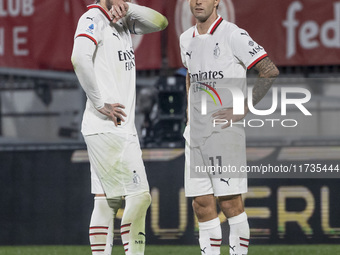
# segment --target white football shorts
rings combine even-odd
[[[88,135],[84,137],[87,147],[91,168],[91,192],[94,194],[105,194],[109,198],[130,195],[139,193],[149,191],[149,187],[144,166],[142,159],[142,153],[137,135],[125,134],[102,133],[100,134]]]
[[[185,150],[185,191],[186,197],[194,197],[211,194],[217,197],[222,196],[240,194],[247,192],[247,182],[246,173],[240,172],[246,165],[246,152],[245,137],[239,133],[233,132],[221,132],[217,133],[214,133],[206,139],[202,145],[197,147],[191,147],[186,141]]]

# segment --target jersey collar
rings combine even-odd
[[[219,14],[218,17],[210,27],[207,32],[207,34],[211,34],[212,35],[216,30],[223,20],[223,19]],[[198,35],[199,35],[197,28],[197,23],[194,28],[193,37],[197,36]]]
[[[106,17],[109,21],[112,21],[112,19],[106,10],[101,6],[97,4],[91,4],[93,5],[89,5],[87,6],[88,10],[96,8],[100,10]]]

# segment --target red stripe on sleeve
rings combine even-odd
[[[248,66],[248,71],[250,69],[260,61],[269,55],[267,54],[265,54],[261,56],[254,61]]]
[[[86,37],[93,41],[95,44],[96,45],[98,45],[97,41],[92,37],[90,35],[86,34],[80,34],[76,36],[76,38],[79,37]]]

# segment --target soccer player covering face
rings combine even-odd
[[[91,190],[94,195],[94,207],[90,223],[89,235],[93,255],[111,254],[113,242],[113,224],[115,215],[120,207],[122,197],[125,197],[125,208],[121,223],[121,236],[126,254],[140,255],[144,254],[145,242],[145,220],[146,212],[151,202],[148,183],[134,121],[135,117],[135,96],[136,90],[135,57],[131,38],[131,34],[143,34],[160,31],[166,28],[168,23],[166,18],[154,10],[121,0],[99,0],[88,7],[88,11],[81,16],[75,33],[73,50],[71,59],[78,79],[87,96],[86,108],[84,112],[82,124],[82,133],[86,142],[91,166]]]
[[[248,69],[254,68],[259,75],[252,91],[253,105],[257,104],[264,96],[270,88],[279,72],[268,56],[264,49],[253,40],[246,31],[220,17],[217,11],[220,0],[189,0],[190,9],[196,20],[196,25],[190,28],[181,35],[180,43],[182,62],[187,69],[188,121],[184,134],[186,140],[185,155],[185,192],[187,197],[193,197],[193,210],[198,219],[199,231],[199,242],[202,255],[219,255],[222,238],[220,222],[216,208],[216,201],[227,219],[230,227],[229,244],[230,255],[247,255],[250,238],[249,228],[247,216],[244,210],[241,194],[247,192],[247,176],[232,176],[228,178],[217,173],[203,172],[203,179],[191,175],[196,171],[194,166],[228,165],[240,167],[246,165],[245,134],[242,124],[230,126],[230,123],[236,123],[244,118],[248,111],[247,102],[244,103],[244,114],[239,115],[233,114],[232,101],[222,95],[223,107],[211,109],[211,103],[207,102],[206,115],[202,114],[201,95],[207,92],[214,94],[212,89],[224,96],[223,86],[229,86],[226,80],[235,82],[234,86],[246,96],[246,73]],[[228,120],[227,124],[214,127],[210,124],[216,119]]]

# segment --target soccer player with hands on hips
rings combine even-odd
[[[113,226],[114,218],[121,205],[122,197],[125,197],[125,208],[122,218],[120,230],[125,252],[128,255],[144,255],[145,243],[145,221],[146,213],[151,201],[148,183],[142,158],[141,150],[135,126],[135,105],[136,83],[135,55],[132,43],[131,34],[145,34],[160,31],[167,27],[168,21],[163,15],[149,8],[130,3],[128,0],[98,0],[88,7],[88,11],[81,16],[75,33],[73,50],[71,60],[76,74],[81,85],[87,96],[87,100],[82,123],[82,132],[88,149],[91,171],[91,191],[94,195],[94,207],[91,218],[89,232],[92,255],[111,255],[113,242]]]
[[[231,255],[247,255],[250,238],[248,219],[245,212],[241,194],[247,192],[247,177],[243,176],[218,177],[220,173],[211,173],[205,172],[204,178],[191,177],[196,165],[211,166],[217,162],[221,165],[230,165],[240,167],[246,165],[245,131],[242,125],[229,125],[242,120],[248,112],[247,99],[244,104],[244,114],[233,115],[233,101],[228,96],[221,96],[224,106],[216,110],[211,110],[214,104],[207,101],[208,105],[206,115],[202,114],[201,96],[210,90],[211,95],[213,90],[222,95],[230,83],[222,81],[234,81],[239,91],[246,95],[246,74],[248,69],[254,68],[258,73],[259,77],[253,86],[252,97],[253,106],[257,104],[265,95],[272,85],[279,72],[277,68],[269,58],[264,48],[257,44],[246,31],[223,19],[217,12],[220,0],[188,0],[190,8],[197,24],[190,28],[181,35],[180,40],[181,56],[183,64],[187,69],[188,121],[184,134],[186,140],[185,151],[185,196],[193,198],[193,210],[198,219],[199,233],[199,243],[202,255],[219,255],[222,238],[221,226],[216,207],[216,201],[227,219],[230,227],[229,242],[229,251]],[[214,127],[210,124],[217,119],[228,120],[228,124]],[[218,85],[214,89],[214,84]]]

